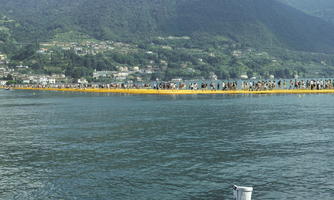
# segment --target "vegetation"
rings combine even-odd
[[[181,77],[186,79],[201,78],[210,78],[214,75],[221,79],[238,78],[243,75],[267,78],[271,75],[280,78],[291,78],[296,75],[309,77],[334,76],[334,39],[334,25],[285,5],[275,0],[213,0],[209,2],[202,0],[144,0],[140,3],[130,0],[98,0],[94,1],[80,0],[69,1],[65,0],[22,0],[10,1],[0,0],[0,13],[4,14],[0,18],[0,53],[7,54],[10,61],[9,66],[28,65],[36,73],[58,74],[63,73],[74,78],[91,77],[94,70],[100,71],[104,70],[115,71],[124,66],[131,68],[138,67],[143,70],[154,68],[152,73],[140,73],[133,75],[146,79],[161,79],[168,80]],[[89,42],[96,44],[105,40],[112,41],[119,41],[121,45],[111,42],[110,47],[98,52],[91,53],[92,46],[85,45]],[[59,43],[66,44],[74,43],[89,50],[85,52],[78,51],[74,47],[66,48]],[[52,42],[56,42],[51,45],[42,46]],[[40,49],[48,49],[44,53]]]
[[[334,23],[334,1],[330,0],[316,0],[318,1],[310,0],[280,0],[281,2],[286,3],[286,4],[301,10],[311,15],[319,17],[327,21]]]
[[[291,8],[275,0],[213,0],[209,2],[202,0],[143,0],[139,5],[137,1],[129,0],[98,0],[94,1],[80,0],[67,1],[63,0],[18,0],[12,1],[0,0],[0,12],[18,21],[18,25],[13,27],[13,37],[19,41],[45,41],[53,38],[60,34],[67,33],[71,31],[83,33],[94,39],[103,40],[110,40],[135,41],[149,39],[156,36],[183,35],[191,36],[198,33],[206,33],[212,36],[224,36],[235,41],[245,43],[257,47],[266,47],[273,45],[296,50],[323,52],[334,52],[334,25],[325,22],[317,18],[309,16],[300,11]]]
[[[116,71],[123,67],[128,67],[131,71],[135,66],[143,70],[150,68],[154,69],[152,74],[141,73],[134,75],[145,80],[154,80],[158,78],[161,80],[170,80],[174,78],[195,79],[208,79],[215,75],[220,79],[238,79],[242,75],[246,75],[250,78],[254,76],[260,78],[269,78],[270,74],[278,78],[292,78],[296,75],[303,77],[326,77],[334,75],[334,57],[328,54],[301,52],[282,49],[268,49],[267,51],[259,50],[228,40],[202,36],[190,39],[157,39],[150,42],[151,43],[142,42],[135,44],[130,48],[123,42],[124,46],[96,54],[79,54],[74,49],[64,50],[56,46],[50,47],[47,53],[42,53],[38,52],[40,46],[36,45],[27,45],[19,48],[10,55],[11,60],[10,66],[14,67],[20,65],[25,65],[30,66],[35,73],[58,74],[62,73],[73,78],[88,77],[92,77],[93,70],[102,71]]]

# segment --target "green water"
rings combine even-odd
[[[102,199],[232,199],[232,184],[254,187],[253,199],[332,199],[334,195],[334,95],[222,95],[166,96],[89,94],[54,92],[8,91],[0,90],[0,199],[44,199],[81,199],[85,200]]]

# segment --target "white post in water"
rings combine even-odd
[[[253,187],[242,187],[234,185],[233,188],[233,192],[234,200],[251,200],[252,193],[253,189]]]

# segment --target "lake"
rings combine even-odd
[[[334,95],[329,94],[295,95],[204,95],[170,96],[98,94],[34,91],[0,91],[0,199],[44,199],[78,199],[82,200],[101,199],[232,199],[232,185],[254,186],[253,199],[332,199],[334,194]]]

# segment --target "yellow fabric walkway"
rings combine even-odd
[[[167,90],[145,89],[93,89],[89,88],[85,89],[80,89],[66,88],[62,89],[52,88],[24,88],[18,87],[11,89],[22,90],[28,90],[51,91],[83,92],[100,93],[112,93],[135,94],[146,94],[169,95],[179,95],[202,94],[315,94],[334,93],[334,89],[324,90],[318,90],[298,89],[290,89],[292,90],[281,89],[261,91],[236,90],[231,91],[215,90]]]

